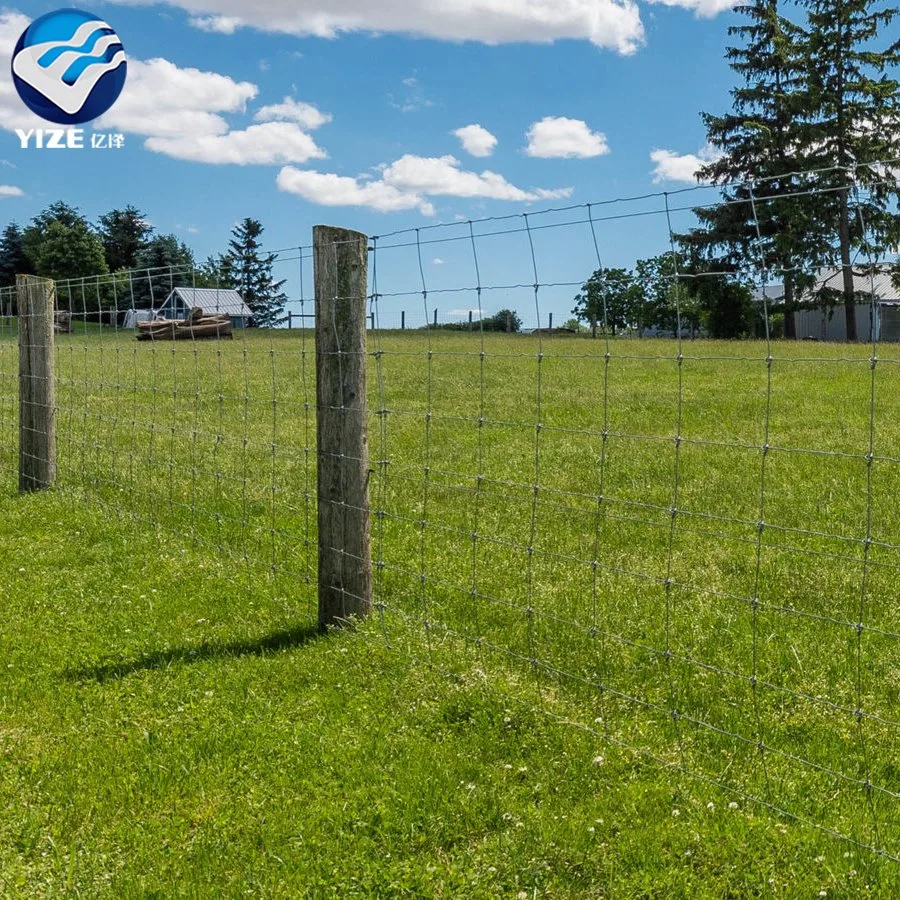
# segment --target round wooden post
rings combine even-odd
[[[45,489],[53,485],[56,478],[56,458],[54,354],[54,319],[55,283],[49,279],[19,275],[17,279],[19,358],[19,491],[27,492]]]
[[[369,472],[367,431],[368,419],[366,388],[366,319],[368,238],[358,232],[327,226],[314,227],[317,405],[318,545],[319,626],[325,628],[368,615],[372,600],[372,574],[368,488]]]

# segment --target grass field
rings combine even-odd
[[[14,496],[16,347],[0,338],[0,466],[3,470],[0,655],[0,891],[10,896],[276,896],[317,895],[504,896],[893,896],[900,888],[900,864],[856,845],[900,856],[898,728],[900,720],[897,568],[900,563],[900,348],[879,347],[872,420],[870,348],[775,344],[770,383],[764,344],[685,343],[680,377],[674,342],[613,341],[607,367],[604,341],[545,339],[540,365],[535,337],[490,337],[453,335],[420,333],[378,335],[370,368],[373,537],[380,611],[356,632],[319,637],[315,631],[314,372],[311,339],[296,333],[245,335],[232,343],[153,347],[109,334],[58,338],[60,489],[41,497]],[[677,516],[672,517],[680,395]]]

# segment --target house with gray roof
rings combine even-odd
[[[239,293],[235,290],[180,287],[176,287],[171,292],[162,306],[155,310],[155,317],[170,319],[185,319],[193,307],[201,307],[206,315],[229,315],[234,328],[244,328],[249,326],[252,313]]]

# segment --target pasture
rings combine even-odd
[[[873,374],[871,347],[795,343],[737,343],[676,342],[414,332],[370,334],[369,387],[372,534],[377,609],[357,630],[320,636],[315,629],[315,358],[310,332],[248,332],[232,342],[144,346],[106,330],[57,337],[58,488],[42,496],[15,496],[17,351],[12,335],[0,336],[0,680],[0,893],[10,896],[800,896],[893,895],[900,887],[900,776],[896,746],[900,719],[900,347],[880,346]]]

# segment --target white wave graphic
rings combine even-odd
[[[69,50],[61,54],[51,66],[44,68],[39,65],[38,60],[49,51],[58,48],[83,44],[90,35],[100,29],[110,29],[109,24],[99,20],[82,24],[69,40],[46,42],[23,48],[14,58],[12,67],[15,74],[67,114],[73,115],[81,110],[97,83],[104,74],[117,68],[126,61],[124,50],[118,51],[109,63],[88,66],[72,86],[62,81],[62,77],[72,63],[81,57],[101,54],[109,47],[120,42],[115,34],[105,36],[99,40],[89,52]]]

